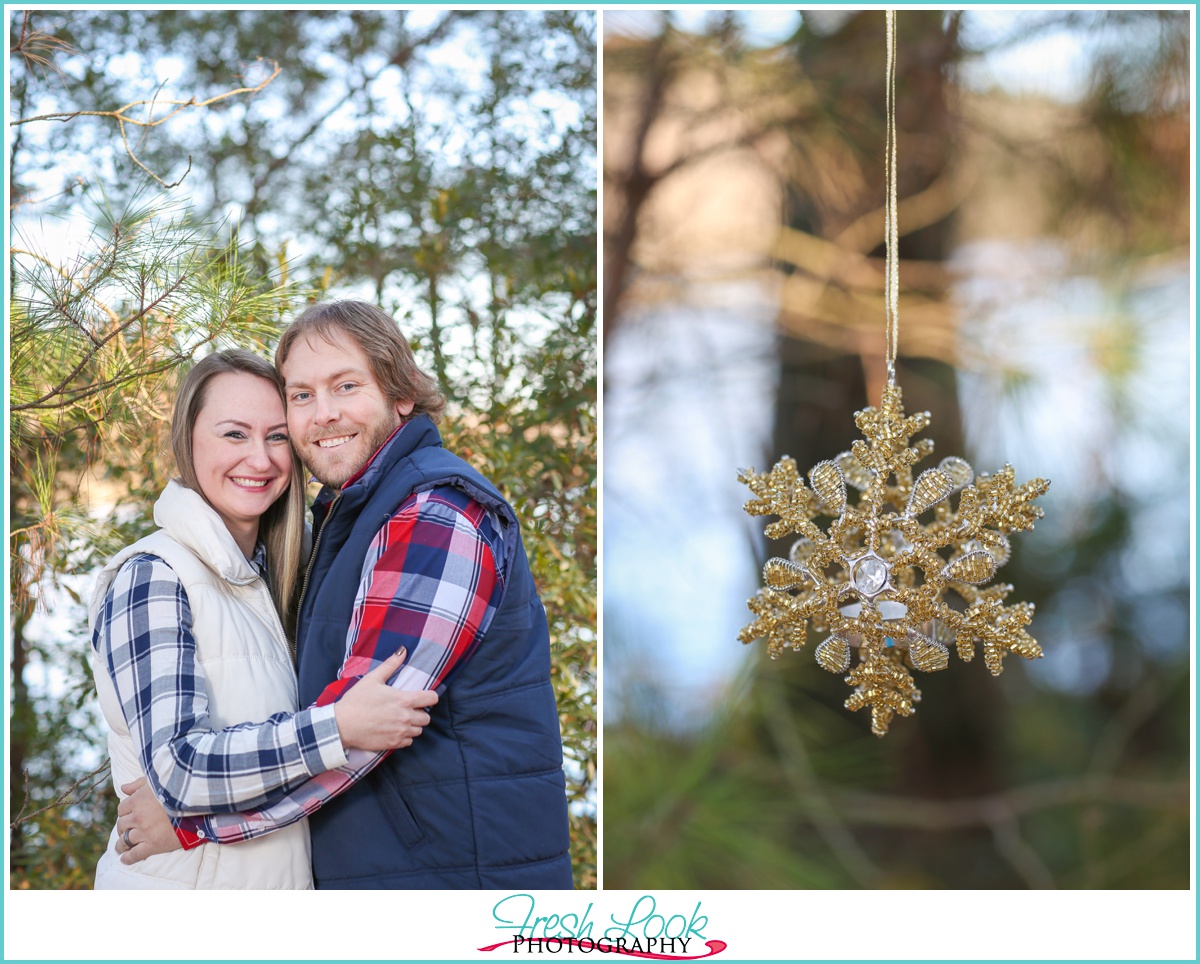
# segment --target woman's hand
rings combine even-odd
[[[181,844],[165,811],[149,786],[145,777],[140,777],[136,781],[121,786],[121,791],[127,795],[119,804],[117,825],[118,837],[116,849],[122,863],[129,865],[139,862],[149,856],[181,849]]]
[[[407,651],[402,648],[365,675],[335,704],[335,717],[343,747],[373,751],[385,751],[409,746],[431,719],[423,708],[437,704],[438,694],[430,690],[418,691],[393,689],[386,681],[402,667]]]

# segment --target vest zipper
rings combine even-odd
[[[312,569],[316,558],[320,540],[342,495],[339,491],[331,501],[325,517],[315,535],[313,545],[308,564],[305,571],[301,592],[298,598],[296,614],[297,618],[291,647],[291,654],[294,665],[298,667],[299,618],[302,611],[304,599]]]

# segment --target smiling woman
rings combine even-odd
[[[155,505],[156,532],[121,551],[102,571],[92,600],[94,670],[101,709],[110,728],[108,746],[114,783],[122,798],[121,815],[97,867],[97,889],[311,888],[309,832],[303,811],[271,835],[236,848],[199,848],[204,836],[177,836],[164,820],[152,833],[129,821],[151,790],[164,807],[176,816],[255,805],[272,789],[299,782],[345,763],[347,747],[382,751],[409,745],[429,719],[421,708],[437,701],[433,693],[395,691],[384,684],[404,660],[402,651],[365,676],[339,704],[300,711],[290,638],[303,529],[302,481],[299,464],[290,448],[279,381],[268,361],[237,349],[207,356],[188,373],[178,395],[172,425],[173,450],[179,471]]]
[[[211,354],[192,368],[179,387],[170,432],[171,449],[182,486],[198,493],[216,511],[246,558],[253,557],[256,541],[262,540],[272,597],[287,632],[291,633],[290,613],[294,606],[304,521],[303,473],[299,460],[290,450],[279,376],[267,361],[247,351],[231,350]],[[251,491],[253,483],[274,479],[264,495]],[[240,483],[231,480],[235,472]]]
[[[285,412],[278,390],[271,382],[247,373],[226,372],[211,379],[207,396],[192,429],[192,470],[198,474],[198,488],[211,507],[215,509],[245,555],[251,558],[258,536],[260,518],[289,487],[294,470],[294,458],[288,438]]]

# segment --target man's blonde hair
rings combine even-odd
[[[368,359],[374,378],[391,402],[412,402],[412,415],[427,414],[435,423],[440,421],[446,402],[436,380],[418,367],[413,352],[394,319],[374,305],[356,300],[340,300],[313,304],[306,309],[285,329],[275,353],[275,367],[282,371],[290,351],[298,338],[316,335],[334,345],[336,332],[345,332],[353,338]]]

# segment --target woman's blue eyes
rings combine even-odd
[[[280,442],[286,442],[290,441],[288,434],[276,432],[267,436],[267,441]],[[247,438],[246,434],[239,430],[231,430],[226,432],[224,437],[239,440],[243,440]]]

